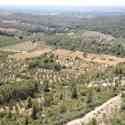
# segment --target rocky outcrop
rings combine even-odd
[[[87,31],[82,34],[83,41],[85,41],[89,42],[87,41],[91,42],[95,41],[96,42],[101,42],[105,41],[106,42],[110,42],[116,39],[113,37],[113,36],[99,32],[93,31]]]

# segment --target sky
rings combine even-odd
[[[70,6],[68,5],[73,6],[125,6],[125,0],[0,0],[0,5],[66,5]]]

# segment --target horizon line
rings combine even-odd
[[[7,4],[0,4],[0,6],[58,6],[56,7],[60,6],[64,7],[62,6],[66,7],[70,7],[68,6],[73,7],[125,7],[125,5],[112,5],[114,6],[110,5],[50,5],[44,4],[46,5],[43,4],[39,5],[41,4],[36,5],[38,4],[33,5],[29,4],[30,5],[26,4],[19,4],[21,5],[17,4],[12,4],[14,5],[10,4],[11,5]]]

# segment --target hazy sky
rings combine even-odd
[[[125,0],[0,0],[0,5],[66,5],[79,6],[77,5],[86,6],[125,6]]]

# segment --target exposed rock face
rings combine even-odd
[[[121,99],[121,95],[117,95],[119,96],[114,97],[99,107],[87,114],[82,118],[74,120],[66,124],[67,125],[86,125],[92,121],[94,118],[97,122],[97,125],[107,125],[109,124],[111,119],[112,119],[113,115],[118,113],[120,111],[121,107],[121,101],[122,103]]]
[[[113,41],[115,38],[113,36],[106,34],[101,33],[99,32],[91,31],[87,31],[82,34],[83,41],[92,42],[104,42],[102,41],[108,42]]]

